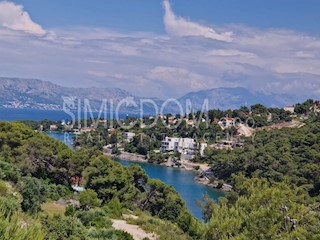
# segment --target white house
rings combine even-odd
[[[162,141],[162,145],[160,151],[163,152],[169,151],[173,151],[181,153],[185,150],[192,150],[196,149],[197,144],[195,142],[193,138],[180,138],[166,137],[164,141]]]
[[[228,117],[227,117],[220,119],[220,121],[218,123],[222,128],[226,128],[234,126],[235,124],[234,118]]]
[[[123,133],[123,135],[124,141],[129,142],[131,142],[136,135],[135,133],[131,132],[127,132]]]
[[[284,109],[285,111],[289,111],[290,113],[294,113],[294,111],[295,107],[293,106],[285,106]]]
[[[50,125],[50,131],[56,131],[58,128],[59,127],[55,124],[51,124],[53,125]]]

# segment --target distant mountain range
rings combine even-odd
[[[196,92],[192,92],[185,95],[178,100],[182,103],[185,103],[189,99],[196,110],[201,108],[206,98],[209,104],[209,109],[236,109],[242,106],[251,106],[258,103],[262,104],[268,107],[282,107],[286,105],[292,105],[302,100],[294,96],[283,94],[268,93],[256,92],[243,88],[216,88],[214,89],[204,90]]]
[[[106,99],[109,103],[111,99],[115,106],[124,99],[126,100],[120,109],[122,113],[128,112],[129,114],[138,113],[140,108],[140,100],[145,98],[135,96],[124,90],[116,88],[77,88],[63,87],[50,82],[33,79],[9,78],[0,78],[0,108],[40,109],[55,110],[62,110],[63,102],[63,98],[73,97],[76,99],[80,99],[83,106],[83,99],[90,99],[90,105],[93,111],[99,110],[103,99]],[[290,95],[270,93],[255,92],[244,88],[215,88],[217,89],[204,90],[196,92],[191,92],[177,99],[186,110],[186,101],[189,100],[192,104],[192,108],[195,110],[201,109],[205,99],[208,99],[210,109],[235,109],[241,106],[250,106],[254,104],[259,103],[269,107],[282,107],[285,105],[293,104],[302,100]],[[171,103],[166,106],[165,111],[175,113],[179,111],[176,104]],[[153,106],[147,103],[144,108],[146,114],[150,114],[154,113]],[[164,101],[153,97],[153,100],[160,109],[161,106]],[[138,105],[134,107],[133,102],[136,102]]]

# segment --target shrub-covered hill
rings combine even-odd
[[[107,219],[112,216],[121,217],[123,211],[137,211],[161,219],[165,223],[176,226],[172,231],[177,232],[182,236],[188,237],[183,232],[181,228],[193,235],[199,234],[194,228],[201,224],[188,211],[183,200],[174,189],[158,180],[151,180],[141,168],[137,165],[125,167],[103,155],[100,151],[93,148],[83,148],[79,150],[72,150],[62,143],[49,137],[44,134],[33,131],[21,123],[10,123],[0,122],[0,179],[14,188],[16,194],[3,195],[3,211],[11,211],[18,214],[29,213],[35,215],[41,214],[41,205],[49,200],[57,200],[61,198],[74,198],[78,200],[79,196],[74,196],[71,189],[73,179],[80,179],[87,190],[80,195],[80,207],[75,209],[73,213],[60,219],[40,218],[40,222],[43,226],[43,231],[46,236],[55,236],[50,239],[68,239],[72,234],[66,238],[62,237],[57,233],[52,233],[49,225],[56,224],[61,228],[59,221],[71,222],[64,227],[76,227],[70,231],[82,229],[83,235],[80,239],[89,239],[88,226],[94,225],[90,216],[83,216],[97,209],[98,213],[91,213],[95,215],[101,215]],[[110,229],[110,224],[105,226],[101,222],[95,231]],[[8,204],[13,199],[12,204]],[[58,229],[62,231],[69,231]]]
[[[224,171],[230,171],[229,177],[234,181],[234,191],[218,203],[207,198],[201,203],[205,222],[200,222],[189,213],[183,200],[172,187],[166,185],[160,181],[150,179],[140,167],[135,165],[126,168],[113,161],[94,148],[82,148],[78,150],[72,150],[60,142],[32,130],[20,123],[0,123],[0,239],[55,239],[117,239],[122,240],[133,239],[130,234],[112,228],[112,219],[122,219],[124,214],[137,216],[127,222],[138,225],[147,232],[154,233],[158,239],[201,239],[205,240],[228,239],[320,239],[320,206],[316,198],[310,197],[303,183],[300,188],[289,176],[284,176],[281,183],[268,175],[251,174],[230,176],[232,172],[240,173],[226,164]],[[79,194],[74,194],[69,186],[76,180],[80,180],[86,190]],[[300,140],[306,152],[315,144],[311,135]],[[269,132],[282,143],[292,134],[285,135]],[[257,136],[256,149],[268,144]],[[309,126],[315,136],[319,133],[316,123]],[[58,202],[74,203],[61,208]],[[261,157],[268,153],[261,151]],[[283,148],[290,152],[291,148]],[[315,189],[315,185],[307,190]],[[310,174],[315,170],[311,169]]]
[[[288,129],[277,129],[270,131],[261,131],[256,133],[256,135],[248,140],[244,148],[232,150],[208,150],[206,156],[203,160],[211,164],[215,175],[218,179],[230,180],[232,175],[236,173],[240,173],[250,178],[254,176],[262,178],[267,178],[279,182],[284,181],[285,178],[288,178],[290,183],[303,187],[308,190],[311,196],[316,196],[320,194],[320,121],[316,120],[300,128]]]

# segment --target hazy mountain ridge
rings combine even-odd
[[[103,99],[112,100],[116,103],[125,98],[133,97],[130,93],[124,90],[116,88],[77,88],[63,87],[50,82],[33,79],[9,78],[0,78],[0,103],[3,108],[26,108],[59,110],[62,109],[63,100],[62,97],[72,97],[84,99],[89,99],[91,104],[94,109],[99,108]]]
[[[191,92],[183,96],[178,100],[183,104],[185,104],[187,99],[189,99],[193,105],[194,109],[201,109],[203,105],[205,100],[208,99],[209,109],[236,109],[242,106],[249,106],[259,103],[269,107],[282,107],[285,105],[290,105],[302,100],[293,96],[285,94],[265,93],[252,91],[247,89],[238,87],[239,88],[218,88],[206,90],[202,90],[197,92]]]
[[[120,112],[134,113],[138,113],[140,108],[140,100],[145,98],[135,96],[124,90],[116,88],[78,88],[64,87],[45,81],[33,79],[11,78],[0,78],[0,107],[5,108],[24,108],[55,110],[61,110],[63,102],[62,97],[73,97],[81,99],[89,99],[92,110],[99,110],[102,102],[102,100],[113,101],[115,106],[123,99],[133,99],[138,105],[135,107],[124,104]],[[284,94],[266,93],[256,92],[243,88],[218,88],[195,92],[191,92],[177,99],[186,111],[186,101],[189,100],[192,104],[194,110],[200,110],[206,98],[209,100],[209,109],[235,109],[241,106],[250,106],[257,103],[263,104],[269,107],[283,107],[284,105],[293,104],[301,100],[293,96]],[[165,109],[165,112],[178,113],[179,109],[176,104],[170,102]],[[144,104],[144,109],[146,114],[150,114],[154,113],[153,107],[149,104]],[[164,101],[153,97],[152,99],[160,109]]]

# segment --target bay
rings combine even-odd
[[[202,215],[200,207],[197,205],[196,200],[201,199],[206,192],[211,198],[216,200],[226,194],[216,189],[210,188],[204,185],[199,184],[194,181],[196,174],[190,171],[156,165],[145,163],[134,163],[139,165],[143,168],[150,178],[162,180],[165,183],[173,186],[176,191],[181,195],[192,214],[199,219],[202,219]],[[27,109],[0,109],[0,120],[10,121],[27,120],[42,120],[47,119],[55,121],[62,120],[66,120],[71,119],[69,115],[62,111],[43,110]],[[71,148],[72,148],[73,138],[73,134],[69,134],[52,132],[47,132],[48,135],[63,142]],[[121,164],[128,167],[132,162],[121,160],[116,160]]]
[[[210,197],[216,200],[219,198],[224,196],[226,194],[224,192],[214,189],[210,188],[206,186],[195,182],[194,179],[197,175],[193,172],[181,169],[162,166],[154,164],[136,162],[132,162],[123,160],[116,160],[124,166],[128,166],[132,164],[137,164],[141,166],[151,179],[159,179],[165,183],[174,187],[174,188],[182,197],[185,201],[188,208],[194,216],[201,220],[202,216],[201,208],[197,205],[196,201],[202,199],[203,195],[207,193]]]
[[[225,195],[225,193],[216,189],[214,189],[198,183],[194,181],[196,174],[194,172],[181,169],[146,163],[135,162],[118,159],[115,160],[124,166],[128,166],[132,164],[137,164],[141,166],[143,170],[147,173],[150,178],[155,179],[159,179],[165,183],[174,187],[174,188],[182,197],[191,213],[197,218],[201,220],[202,216],[201,208],[197,204],[197,200],[201,200],[204,194],[208,194],[210,198],[217,200]],[[73,138],[66,134],[62,133],[55,133],[49,132],[48,135],[65,143],[68,145],[73,144],[68,141]]]

